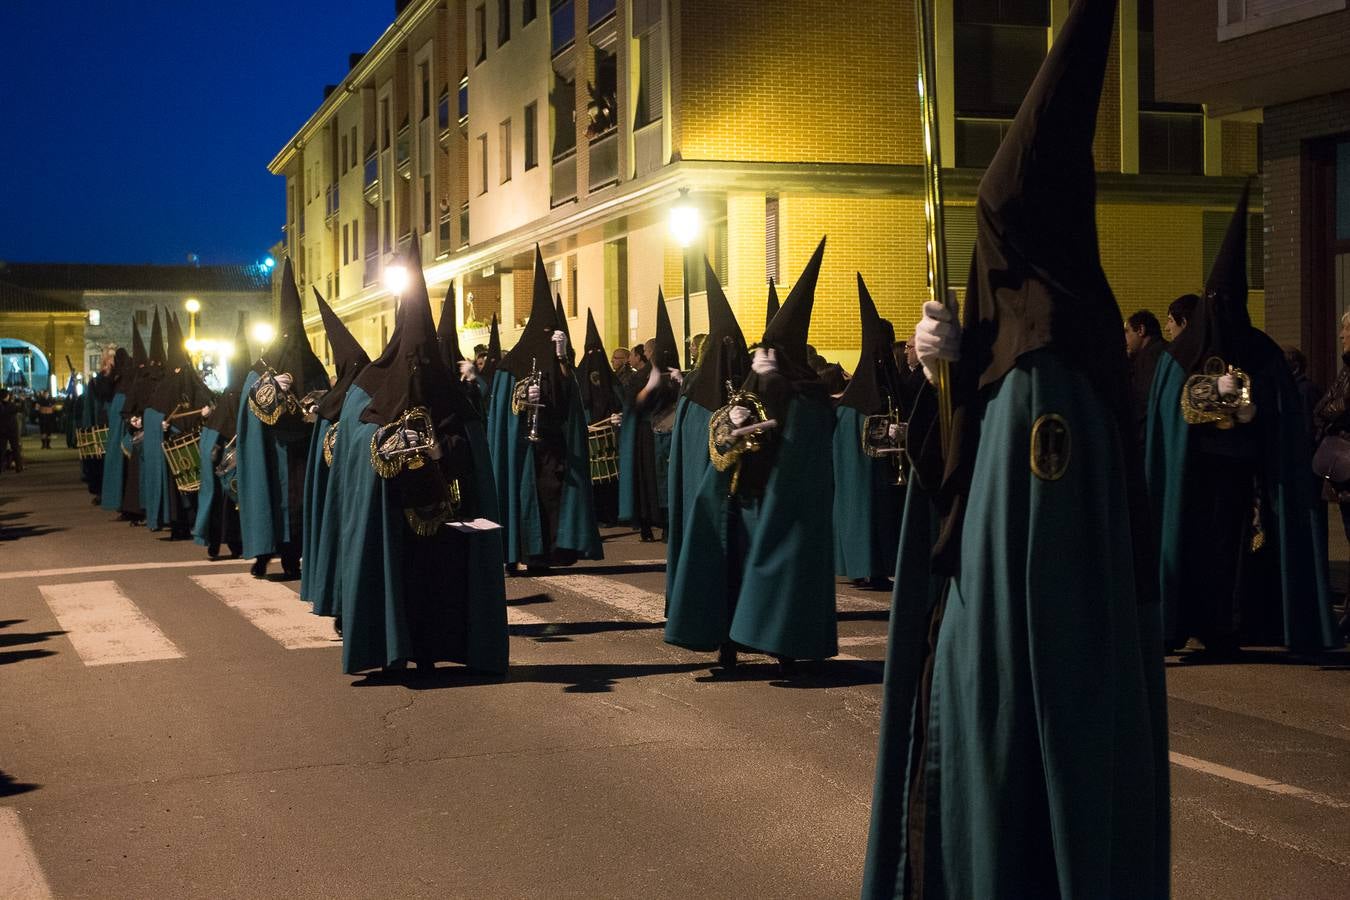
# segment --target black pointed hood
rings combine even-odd
[[[577,369],[578,381],[582,392],[583,404],[587,411],[588,422],[594,423],[617,411],[616,379],[592,313],[588,308],[584,353]]]
[[[148,362],[148,354],[138,326],[133,321],[132,328],[132,366],[137,368]]]
[[[529,317],[515,346],[501,361],[500,368],[509,372],[518,379],[529,375],[533,365],[537,364],[541,370],[556,354],[552,338],[553,331],[557,330],[556,311],[544,263],[538,245],[536,245],[532,304]]]
[[[877,415],[886,413],[892,404],[899,411],[898,389],[900,378],[892,350],[893,332],[880,315],[860,273],[857,277],[861,323],[861,352],[859,362],[839,401],[839,405],[852,407],[864,415]]]
[[[1070,11],[1002,143],[981,180],[977,197],[977,238],[964,318],[965,336],[960,367],[963,382],[973,382],[975,391],[1001,378],[1022,354],[1048,346],[1090,376],[1098,388],[1111,393],[1122,388],[1116,348],[1124,353],[1119,309],[1101,266],[1096,229],[1093,143],[1116,6],[1114,0],[1078,0]]]
[[[750,358],[745,339],[718,278],[705,257],[705,275],[707,287],[708,329],[698,366],[689,377],[685,395],[691,401],[710,411],[714,411],[727,404],[726,382],[738,387],[742,384],[750,370]]]
[[[304,330],[302,305],[295,279],[291,260],[287,257],[283,268],[276,338],[266,350],[266,361],[277,373],[290,373],[293,378],[292,392],[301,397],[310,390],[326,388],[328,384],[327,374],[321,362],[314,353]]]
[[[437,326],[437,335],[443,360],[453,375],[457,371],[458,363],[464,360],[458,334],[456,320],[456,298],[453,280],[448,287]]]
[[[663,372],[673,368],[681,368],[681,361],[678,344],[675,339],[668,311],[661,288],[658,285],[658,294],[656,314],[655,346],[651,363]]]
[[[211,402],[212,393],[203,381],[188,357],[179,320],[174,312],[166,310],[165,314],[167,338],[166,361],[162,375],[146,406],[167,416],[173,414],[176,409],[193,410],[202,408]]]
[[[563,305],[560,293],[555,296],[555,317],[558,324],[558,329],[562,331],[567,339],[567,347],[568,361],[575,369],[576,361],[576,349],[572,340],[566,314]]]
[[[149,362],[161,365],[165,364],[166,358],[159,311],[157,307],[154,312],[149,353]]]
[[[122,390],[122,385],[131,373],[133,364],[131,357],[123,347],[117,347],[114,353],[113,365],[109,374],[114,388],[114,392]]]
[[[336,380],[317,405],[316,412],[317,418],[333,422],[339,421],[342,406],[348,389],[362,370],[370,361],[366,352],[315,287],[314,297],[321,316],[336,372]]]
[[[487,350],[483,368],[479,376],[490,380],[500,366],[502,357],[499,326],[497,314],[493,313],[491,320]]]
[[[354,382],[373,398],[361,414],[361,421],[381,425],[394,421],[411,407],[421,405],[428,408],[435,423],[440,424],[455,414],[468,417],[475,415],[442,358],[421,263],[419,242],[415,234],[403,263],[409,270],[409,284],[401,299],[395,329],[383,353],[361,371]]]
[[[181,368],[189,364],[181,328],[176,314],[170,311],[166,311],[167,327],[167,339],[165,355],[166,368],[170,369]]]
[[[1248,310],[1247,245],[1248,212],[1250,180],[1245,186],[1230,220],[1225,236],[1207,279],[1204,293],[1189,324],[1167,349],[1187,373],[1200,372],[1210,357],[1217,356],[1227,364],[1247,368],[1252,365],[1249,355],[1253,328]]]
[[[217,399],[211,413],[206,418],[203,424],[219,433],[225,443],[235,436],[237,429],[237,420],[244,383],[251,368],[244,362],[250,358],[247,333],[247,312],[240,310],[237,315],[237,326],[234,340],[235,348],[234,358],[240,361],[230,367],[230,379],[224,390]]]
[[[766,324],[765,327],[767,331],[780,307],[780,303],[774,280],[770,278],[768,288],[768,294]]]
[[[934,550],[938,570],[949,575],[957,570],[964,510],[979,444],[984,387],[1001,379],[1023,355],[1046,347],[1087,378],[1100,398],[1103,414],[1116,419],[1122,444],[1131,441],[1134,427],[1127,396],[1129,377],[1119,308],[1102,268],[1097,239],[1093,142],[1116,9],[1115,0],[1076,0],[978,188],[976,212],[977,231],[964,304],[961,360],[952,367],[953,427],[941,497],[946,512],[942,534]],[[1137,512],[1138,486],[1131,471],[1132,526],[1139,537]],[[1152,577],[1141,567],[1140,579]]]
[[[761,345],[775,349],[779,358],[779,371],[793,381],[812,380],[816,376],[807,359],[808,337],[816,287],[822,262],[826,240],[823,236],[801,275],[791,289],[786,299],[765,330]]]

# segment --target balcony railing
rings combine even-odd
[[[577,158],[575,147],[560,157],[553,160],[552,167],[552,194],[551,205],[555,207],[575,199],[577,195]]]
[[[588,27],[593,29],[616,14],[616,0],[591,0],[588,11]]]
[[[575,27],[574,4],[573,0],[565,0],[554,5],[551,11],[551,52],[554,57],[573,45],[575,41]]]
[[[589,142],[589,172],[588,185],[592,191],[618,181],[618,129],[613,129],[606,134]]]
[[[372,205],[378,204],[380,197],[379,175],[378,156],[373,153],[365,159],[363,184],[364,196],[367,202]]]
[[[634,132],[635,173],[638,177],[660,169],[664,163],[663,154],[662,125],[661,119],[646,125]]]

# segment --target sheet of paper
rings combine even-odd
[[[485,518],[480,517],[472,520],[453,520],[446,523],[451,527],[459,531],[468,533],[498,530],[502,527],[500,524]]]

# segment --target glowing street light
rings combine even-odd
[[[275,339],[275,328],[270,322],[260,321],[252,325],[250,333],[253,340],[260,345],[267,346]]]
[[[693,367],[692,353],[689,287],[689,248],[699,236],[702,228],[701,214],[697,207],[688,202],[688,188],[681,188],[678,202],[669,211],[669,228],[672,235],[680,246],[682,251],[683,293],[683,320],[686,370]]]
[[[270,255],[268,255],[263,258],[262,264],[265,269],[269,271],[275,267],[276,263],[275,259]]]
[[[397,298],[400,298],[409,281],[409,274],[407,268],[401,264],[393,264],[385,267],[382,278],[384,287]]]

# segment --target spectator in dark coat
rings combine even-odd
[[[1144,439],[1144,426],[1146,421],[1154,375],[1159,358],[1165,347],[1160,324],[1155,315],[1147,310],[1139,310],[1130,316],[1125,323],[1126,350],[1131,364],[1131,400],[1136,428],[1136,439],[1142,447]]]

